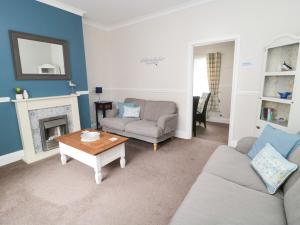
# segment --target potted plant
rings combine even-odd
[[[23,98],[23,89],[22,89],[18,87],[16,89],[15,87],[16,96],[16,100],[22,100]]]

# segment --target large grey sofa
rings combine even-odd
[[[238,144],[236,149],[224,146],[219,147],[210,158],[205,167],[171,220],[170,225],[300,225],[300,173],[299,169],[293,173],[283,186],[281,190],[274,195],[268,194],[265,185],[250,166],[250,159],[246,154],[249,150],[256,139],[254,138],[244,138]],[[300,147],[290,155],[289,160],[300,165]]]
[[[142,140],[148,142],[153,143],[154,151],[158,150],[157,149],[157,143],[161,142],[175,135],[175,131],[177,127],[177,123],[178,117],[176,104],[174,102],[166,101],[152,101],[148,100],[131,98],[127,98],[124,102],[129,103],[134,103],[140,106],[141,109],[140,114],[140,118],[121,118],[117,117],[117,113],[114,109],[112,115],[105,118],[101,121],[102,127],[104,131],[115,133],[120,135],[134,138]]]

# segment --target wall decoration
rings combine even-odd
[[[148,65],[153,65],[158,66],[158,65],[161,61],[165,60],[165,57],[148,57],[141,59],[141,61],[139,62],[144,63]]]

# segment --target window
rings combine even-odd
[[[193,96],[199,96],[201,97],[203,93],[208,93],[209,91],[208,81],[207,68],[207,61],[206,57],[200,57],[194,59],[194,68],[193,87]]]

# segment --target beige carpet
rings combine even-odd
[[[228,141],[229,129],[229,125],[220,123],[207,122],[207,128],[204,128],[202,124],[202,126],[197,126],[196,134],[196,138],[197,137],[207,140],[219,142],[227,145]]]
[[[7,225],[15,224],[20,225],[83,225],[87,224],[92,225],[166,225],[184,198],[209,157],[220,143],[195,138],[189,141],[177,139],[163,143],[158,152],[154,153],[150,144],[135,140],[130,140],[126,147],[127,166],[124,170],[119,167],[119,161],[114,162],[103,169],[104,182],[100,185],[95,185],[93,169],[86,166],[74,160],[70,161],[66,166],[62,166],[58,156],[30,165],[19,162],[0,168],[0,224]]]

